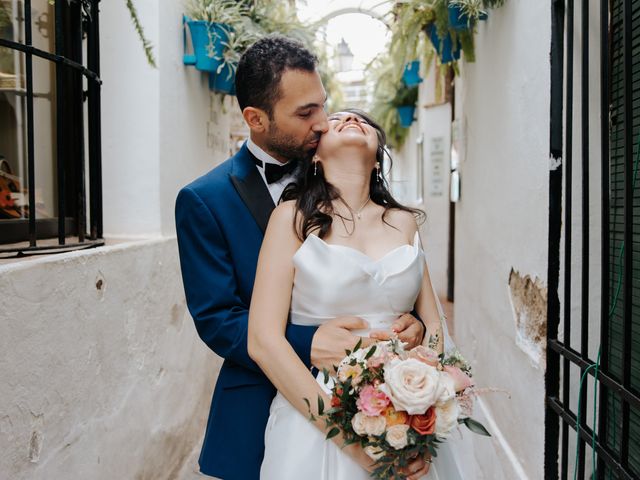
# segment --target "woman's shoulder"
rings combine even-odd
[[[386,218],[387,223],[406,234],[408,239],[413,240],[415,234],[418,230],[418,226],[416,216],[413,212],[395,208],[387,209]]]
[[[285,234],[293,236],[297,238],[295,227],[294,227],[299,220],[297,216],[298,209],[297,209],[295,200],[288,200],[290,201],[285,201],[278,204],[273,211],[269,219],[268,230],[276,230],[281,234]]]

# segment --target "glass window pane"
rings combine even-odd
[[[0,86],[0,222],[4,219],[29,218],[28,194],[28,151],[26,90],[21,86],[14,88]],[[56,150],[55,121],[55,67],[51,62],[33,56],[34,123],[35,193],[37,219],[57,217]],[[16,64],[20,70],[24,70],[25,54],[14,50],[12,54],[17,58]]]

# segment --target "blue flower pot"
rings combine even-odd
[[[427,27],[427,32],[432,43],[437,52],[442,64],[447,64],[459,59],[462,48],[459,40],[456,41],[456,47],[454,51],[453,47],[453,40],[449,32],[443,41],[437,33],[436,27],[432,24]]]
[[[419,75],[420,62],[417,60],[406,64],[404,69],[403,76],[403,81],[407,87],[415,86],[421,83],[423,80]]]
[[[183,32],[183,65],[196,65],[196,58],[195,54],[187,54],[187,23],[191,20],[187,16],[183,14],[183,21],[182,19],[183,25],[182,24]]]
[[[227,26],[219,23],[211,23],[204,21],[197,21],[191,20],[187,22],[190,30],[194,53],[196,58],[195,66],[199,71],[215,72],[221,63],[223,55],[224,47],[223,42],[228,41]]]
[[[449,25],[454,29],[459,30],[465,30],[470,27],[469,18],[466,14],[462,13],[461,7],[457,5],[449,5],[448,8]]]
[[[219,73],[213,72],[209,74],[209,86],[210,90],[220,93],[231,95],[235,95],[235,70],[231,68],[227,63],[222,68]]]
[[[460,30],[467,30],[474,24],[469,22],[469,17],[463,13],[460,6],[456,5],[448,5],[448,10],[449,24],[453,29]],[[482,12],[479,16],[479,20],[487,20],[488,16],[487,12]]]
[[[401,106],[397,107],[398,115],[399,113],[400,123],[402,127],[406,128],[410,127],[414,120],[415,106]]]

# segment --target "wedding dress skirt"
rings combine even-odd
[[[319,325],[335,317],[351,315],[361,317],[369,322],[369,330],[355,332],[363,337],[373,330],[389,330],[392,323],[400,314],[412,311],[420,288],[425,266],[424,254],[419,245],[417,233],[413,245],[404,245],[392,250],[376,261],[355,248],[327,243],[315,235],[308,236],[294,256],[295,273],[291,304],[291,322],[302,325]],[[265,453],[260,476],[261,480],[370,480],[369,474],[331,440],[327,441],[322,433],[278,392],[272,403],[265,433]],[[461,478],[454,454],[446,443],[438,447],[438,453],[425,480],[457,480]],[[319,374],[317,380],[325,390],[329,391]]]

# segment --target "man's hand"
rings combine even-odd
[[[320,370],[326,368],[329,372],[333,371],[333,366],[337,366],[346,355],[345,350],[352,350],[362,337],[362,346],[365,347],[375,342],[375,340],[354,335],[353,330],[367,329],[368,325],[366,321],[358,317],[338,317],[322,324],[317,330],[313,338],[311,348],[311,364]]]
[[[407,343],[407,348],[410,349],[415,347],[421,344],[424,337],[425,329],[423,323],[407,312],[394,321],[391,328],[391,332],[385,331],[380,331],[372,332],[370,337],[377,340],[389,340],[394,332],[397,334],[400,340]]]

